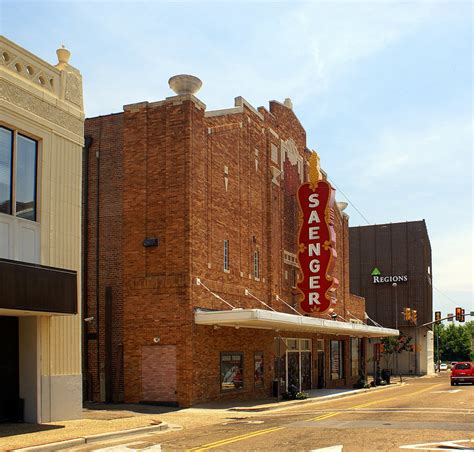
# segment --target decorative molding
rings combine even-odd
[[[283,249],[284,257],[284,263],[290,265],[294,267],[299,268],[299,265],[297,255],[288,251],[284,250]]]
[[[4,80],[0,80],[0,99],[6,101],[49,121],[70,131],[82,137],[84,132],[83,125],[83,120],[45,101],[40,99],[28,92]]]
[[[279,182],[278,178],[282,173],[282,171],[276,167],[272,166],[271,168],[272,174],[272,183],[273,183],[278,186],[280,186],[280,182]]]
[[[82,109],[83,102],[82,93],[82,81],[80,75],[72,72],[67,72],[66,84],[65,99],[66,100],[76,105]]]

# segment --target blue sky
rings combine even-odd
[[[242,96],[255,106],[267,106],[269,100],[292,98],[295,111],[307,131],[308,146],[319,151],[323,168],[352,203],[347,210],[352,226],[368,224],[353,205],[372,223],[382,223],[426,219],[433,255],[434,307],[445,314],[458,305],[473,311],[473,162],[472,158],[473,118],[472,3],[453,1],[372,1],[290,2],[250,1],[174,2],[152,1],[139,2],[11,1],[0,2],[0,30],[5,36],[51,63],[56,63],[55,49],[63,43],[72,52],[71,64],[80,69],[84,78],[86,115],[91,116],[121,111],[123,104],[159,100],[171,94],[166,81],[174,74],[191,73],[203,79],[203,87],[197,96],[211,109],[232,107],[235,96]],[[337,199],[346,200],[340,191]]]

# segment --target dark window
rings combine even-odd
[[[243,387],[243,354],[238,352],[233,353],[221,353],[221,391],[235,390]]]
[[[333,380],[342,379],[344,376],[344,360],[343,345],[343,341],[338,341],[332,340],[331,343],[331,379]]]
[[[470,369],[470,364],[468,363],[459,363],[461,364],[456,364],[454,368],[458,370],[465,370]]]
[[[11,187],[12,165],[13,141],[13,132],[0,126],[0,212],[2,213],[11,214]]]
[[[36,221],[36,200],[37,168],[37,157],[38,147],[36,141],[22,135],[6,128],[0,126],[0,212],[20,217],[29,220]],[[16,187],[13,194],[12,186]]]
[[[260,277],[260,257],[259,250],[255,250],[254,253],[254,277],[255,279],[259,279]]]
[[[255,387],[263,387],[264,385],[264,357],[263,353],[255,353],[254,358],[254,379]]]
[[[224,240],[224,244],[223,267],[224,271],[229,271],[229,242],[228,240]]]
[[[359,375],[359,360],[360,346],[361,342],[360,338],[351,338],[351,376],[355,376]]]
[[[36,177],[37,155],[37,142],[19,134],[17,136],[16,163],[16,178],[15,182],[16,194],[16,216],[26,219],[36,221]]]

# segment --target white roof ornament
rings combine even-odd
[[[168,82],[171,89],[178,95],[186,95],[190,94],[193,95],[198,92],[202,85],[202,81],[198,78],[192,75],[184,74],[180,74],[174,76],[170,78]]]
[[[63,43],[62,47],[56,50],[57,55],[58,59],[58,63],[55,67],[59,69],[60,70],[64,70],[68,64],[71,55],[70,51],[65,48],[64,44]]]

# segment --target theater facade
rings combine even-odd
[[[301,309],[299,245],[300,216],[297,197],[298,188],[309,179],[309,162],[312,151],[307,147],[305,131],[294,112],[290,100],[270,102],[269,108],[255,108],[241,97],[237,97],[233,107],[209,112],[195,94],[202,83],[195,77],[182,75],[169,79],[175,95],[156,102],[144,102],[124,106],[123,112],[87,119],[85,128],[86,146],[84,165],[84,317],[95,317],[84,329],[84,397],[91,400],[178,404],[182,407],[213,400],[262,398],[283,393],[293,388],[299,391],[319,388],[354,387],[366,376],[367,338],[399,335],[396,330],[366,325],[364,299],[349,293],[349,217],[343,212],[345,203],[335,203],[330,212],[337,255],[332,274],[338,285],[331,293],[331,310]]]

